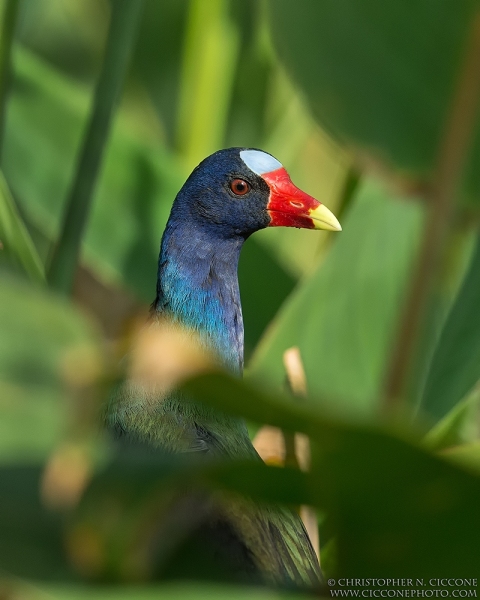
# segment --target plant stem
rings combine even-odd
[[[87,222],[92,202],[93,194],[109,132],[113,113],[121,91],[130,54],[132,49],[144,0],[114,0],[112,4],[112,13],[102,69],[95,91],[93,105],[79,158],[76,172],[67,201],[66,210],[58,242],[52,257],[48,277],[51,286],[64,294],[71,293],[80,252],[81,242]]]
[[[289,393],[295,397],[301,398],[305,398],[307,394],[306,379],[304,368],[299,349],[298,347],[291,347],[284,352],[283,357],[283,361],[286,374],[286,386]],[[300,464],[298,458],[295,438],[296,434],[282,430],[285,448],[285,466],[299,468]]]
[[[4,12],[0,32],[0,164],[3,151],[3,142],[5,127],[5,120],[7,99],[11,81],[11,58],[14,35],[19,3],[18,0],[7,0],[4,8]]]
[[[390,409],[399,405],[407,387],[412,364],[412,359],[424,317],[440,272],[447,238],[453,215],[456,195],[475,130],[474,126],[480,94],[480,10],[473,21],[468,45],[460,72],[445,130],[439,150],[433,185],[427,193],[428,211],[422,245],[412,282],[404,313],[401,319],[399,333],[386,380],[384,399],[386,408]]]
[[[284,352],[283,357],[284,366],[286,371],[288,385],[291,393],[297,398],[305,398],[307,395],[307,384],[305,372],[299,348],[297,347],[291,347]],[[282,430],[285,443],[285,466],[301,467],[303,471],[308,471],[310,467],[310,441],[308,437],[297,433],[295,434]],[[310,506],[302,505],[299,512],[315,552],[320,564],[320,548],[318,522],[316,511]]]
[[[228,16],[229,0],[190,0],[188,21],[186,30],[177,123],[176,143],[185,167],[188,172],[201,160],[221,146],[224,138],[239,49],[239,35],[237,29]]]

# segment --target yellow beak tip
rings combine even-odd
[[[315,229],[321,229],[329,231],[342,231],[342,228],[338,220],[332,212],[324,205],[320,204],[318,207],[309,211],[309,217],[314,221]]]

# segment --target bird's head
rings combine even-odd
[[[340,231],[341,227],[333,213],[322,204],[295,186],[281,163],[268,153],[257,149],[231,148],[216,152],[201,162],[192,173],[181,190],[174,207],[177,217],[185,212],[196,221],[204,223],[206,227],[218,229],[222,235],[230,236],[234,235],[245,237],[258,230],[266,227],[279,226]]]

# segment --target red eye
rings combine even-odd
[[[230,183],[230,187],[233,193],[237,195],[244,195],[250,191],[250,184],[247,182],[241,179],[235,179]]]

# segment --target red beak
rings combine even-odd
[[[284,167],[261,175],[270,188],[270,196],[267,206],[267,210],[271,218],[270,226],[282,226],[315,229],[323,229],[333,231],[342,231],[340,224],[332,212],[314,198],[302,191],[293,184]]]

